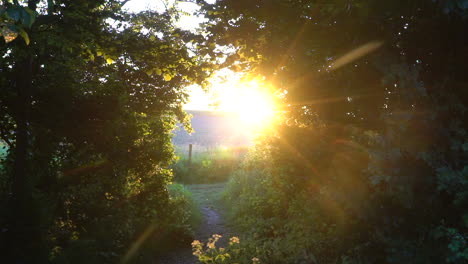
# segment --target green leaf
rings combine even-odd
[[[172,76],[168,74],[164,74],[163,77],[165,81],[170,81],[172,78]]]
[[[115,61],[109,57],[107,58],[106,59],[107,64],[111,64]]]
[[[26,31],[22,29],[20,29],[19,34],[24,40],[27,46],[28,44],[29,46],[30,41],[29,37]]]
[[[13,7],[8,8],[6,12],[8,17],[16,22],[18,22],[21,18],[21,13],[22,9],[21,8],[17,6],[13,6]]]
[[[21,18],[22,24],[28,28],[30,28],[33,24],[36,18],[37,13],[29,8],[25,7],[22,11]]]

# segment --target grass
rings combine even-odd
[[[190,211],[190,216],[189,223],[192,228],[195,229],[199,227],[203,220],[203,217],[201,208],[205,207],[209,207],[221,213],[224,209],[220,201],[221,199],[221,195],[224,190],[226,183],[208,184],[198,184],[186,185],[175,183],[168,186],[169,193],[173,199],[178,197],[184,200],[185,208],[186,210]]]
[[[172,167],[175,177],[175,181],[187,184],[201,184],[226,182],[229,178],[232,172],[237,169],[237,168],[242,161],[247,151],[247,147],[234,147],[232,148],[221,147],[203,152],[193,152],[191,163],[189,160],[188,155],[178,151],[179,159]]]
[[[210,207],[222,210],[222,207],[220,201],[222,192],[223,192],[226,185],[225,183],[218,183],[214,184],[199,184],[187,185],[187,188],[192,192],[192,196],[195,202],[201,207]]]
[[[200,208],[198,202],[192,193],[192,191],[183,184],[176,183],[168,185],[168,189],[170,196],[174,199],[178,199],[183,200],[184,210],[188,210],[190,215],[189,218],[189,223],[192,228],[196,227],[200,224],[202,220],[202,216]]]

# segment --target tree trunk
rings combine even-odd
[[[32,92],[32,79],[33,57],[29,55],[23,62],[18,64],[16,74],[16,85],[17,97],[15,104],[14,118],[16,123],[15,134],[14,160],[11,175],[12,188],[9,206],[8,247],[9,263],[41,263],[44,261],[42,248],[43,246],[40,225],[39,208],[37,208],[33,195],[33,179],[30,168],[29,143],[28,131]]]

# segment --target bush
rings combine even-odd
[[[66,187],[59,195],[58,200],[63,203],[65,215],[57,217],[48,231],[47,243],[52,249],[49,257],[50,263],[82,263],[84,259],[88,263],[116,262],[124,255],[131,262],[143,262],[154,257],[154,251],[159,245],[174,246],[182,240],[190,242],[192,235],[189,221],[190,211],[184,212],[190,205],[188,198],[176,191],[166,192],[164,179],[169,175],[167,170],[160,170],[159,175],[128,175],[125,181],[119,182],[109,174],[102,174],[97,177],[75,177],[81,182],[67,183]],[[146,237],[141,244],[137,243],[142,237]],[[174,244],[162,242],[166,239]]]
[[[69,194],[78,199],[82,199],[86,196],[92,196],[97,197],[92,204],[77,204],[75,200],[69,205],[70,220],[63,219],[56,222],[50,233],[49,242],[56,245],[51,252],[49,260],[53,263],[109,263],[118,261],[122,257],[131,263],[137,263],[146,262],[154,259],[155,254],[162,253],[176,248],[193,240],[193,226],[200,218],[200,214],[191,196],[190,191],[180,184],[172,184],[167,187],[169,193],[165,202],[163,193],[153,192],[141,192],[137,195],[131,195],[126,198],[110,193],[101,194],[97,185],[88,187],[85,191],[75,191]],[[80,211],[93,212],[100,217],[98,222],[91,218],[78,217],[75,213],[75,207],[79,207]],[[78,229],[77,225],[83,227],[86,231]],[[118,212],[111,209],[116,207],[120,208]],[[141,240],[142,236],[147,238]],[[137,243],[140,239],[141,244]]]
[[[173,210],[173,218],[176,218],[174,223],[179,223],[186,227],[186,229],[191,230],[200,224],[202,220],[202,215],[199,206],[194,199],[191,191],[183,185],[174,183],[168,186],[171,205],[177,210]]]
[[[228,185],[225,200],[232,209],[230,218],[244,242],[244,248],[267,263],[467,263],[467,215],[464,209],[467,203],[466,191],[468,171],[463,165],[458,169],[449,166],[438,168],[430,159],[419,157],[410,152],[401,153],[388,138],[384,142],[376,132],[357,133],[350,127],[336,132],[329,128],[316,128],[313,133],[309,129],[288,127],[281,131],[282,139],[270,138],[250,153],[240,169],[234,173]],[[465,148],[459,155],[466,156],[468,152]]]

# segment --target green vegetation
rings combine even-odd
[[[209,151],[199,152],[193,152],[191,162],[189,162],[188,154],[179,154],[180,159],[171,166],[174,172],[174,179],[175,181],[187,184],[198,184],[211,183],[226,182],[230,176],[240,165],[247,151],[247,147],[236,147],[224,148],[220,147]]]
[[[207,19],[194,31],[181,30],[175,24],[182,15],[168,5],[165,10],[128,13],[123,9],[124,0],[2,0],[0,8],[0,244],[2,263],[154,263],[156,256],[178,247],[190,246],[196,226],[203,222],[200,207],[211,213],[227,208],[230,223],[237,234],[224,249],[219,248],[217,234],[207,241],[193,242],[194,252],[202,263],[249,263],[287,264],[310,263],[370,264],[431,263],[464,264],[468,262],[468,88],[468,0],[242,0],[192,1],[200,6],[198,13]],[[278,119],[249,152],[244,149],[218,149],[204,153],[194,152],[190,163],[184,153],[178,161],[171,140],[179,122],[190,132],[189,118],[182,107],[188,100],[190,86],[196,84],[207,88],[209,78],[219,69],[231,69],[274,90]],[[216,200],[227,182],[223,207]],[[229,133],[230,128],[223,124],[217,134]],[[180,140],[184,144],[193,139],[184,134]],[[181,183],[218,183],[185,186]],[[216,123],[214,115],[206,119]]]
[[[212,38],[219,43],[232,43],[239,48],[232,57],[234,69],[244,68],[250,75],[262,77],[281,91],[287,91],[281,108],[286,120],[277,126],[274,133],[266,135],[231,181],[226,198],[232,209],[232,217],[248,255],[257,257],[264,263],[464,263],[468,260],[468,165],[467,130],[468,80],[465,71],[468,38],[461,37],[468,27],[468,1],[280,1],[221,0],[204,7],[211,22],[209,28]]]
[[[221,201],[223,190],[224,192],[227,183],[217,183],[213,184],[199,184],[187,185],[187,188],[192,192],[192,196],[198,207],[207,207],[214,208],[220,211],[224,210],[222,201]]]
[[[209,238],[206,244],[206,249],[204,244],[197,240],[192,243],[193,254],[198,257],[199,261],[202,263],[211,264],[234,263],[246,263],[259,264],[260,260],[256,257],[250,258],[249,259],[248,254],[242,246],[238,237],[231,237],[229,240],[229,244],[225,247],[217,247],[216,243],[218,242],[221,236],[216,234]]]
[[[2,160],[6,159],[8,152],[8,148],[6,144],[0,140],[0,161],[4,161]],[[3,167],[2,166],[3,162],[0,162],[0,171]]]
[[[171,143],[172,131],[178,122],[188,126],[188,119],[181,106],[188,96],[186,87],[196,83],[202,85],[215,68],[208,57],[216,58],[202,35],[181,30],[174,25],[175,10],[150,11],[134,14],[126,13],[121,6],[128,1],[112,0],[87,0],[79,1],[57,0],[29,0],[25,1],[2,1],[0,8],[0,28],[4,38],[0,39],[0,88],[0,137],[10,148],[6,158],[1,160],[0,182],[0,218],[2,263],[95,263],[146,262],[151,260],[156,246],[179,239],[189,240],[192,231],[188,226],[189,210],[186,196],[175,191],[170,196],[167,185],[172,181],[172,174],[168,167],[175,157]],[[33,24],[26,14],[34,14],[35,20]],[[18,36],[6,29],[18,29]],[[188,51],[186,43],[191,43],[192,48]]]
[[[168,187],[171,203],[173,203],[175,208],[180,211],[179,215],[183,217],[183,219],[175,222],[181,223],[182,231],[189,229],[190,230],[197,227],[202,221],[202,217],[200,209],[201,204],[199,198],[197,194],[192,192],[189,187],[181,184],[170,184]],[[192,235],[190,239],[193,237]]]
[[[265,147],[254,150],[242,168],[231,178],[225,198],[231,213],[230,218],[243,242],[242,247],[245,256],[255,256],[268,263],[464,263],[466,259],[466,241],[463,231],[466,225],[466,212],[462,208],[466,202],[466,171],[448,171],[441,169],[432,172],[437,181],[430,177],[431,169],[419,160],[408,160],[406,178],[398,178],[397,182],[376,183],[371,174],[364,173],[373,163],[375,158],[352,145],[346,144],[335,145],[333,150],[320,148],[334,142],[324,142],[325,134],[317,132],[314,138],[307,142],[302,141],[294,147],[309,158],[306,164],[297,158],[297,154],[288,153],[284,145],[274,148]],[[446,184],[454,181],[461,185],[453,197],[446,192]],[[375,135],[369,135],[368,142],[373,142]],[[443,199],[452,199],[447,205]],[[424,242],[420,242],[420,236],[425,236]],[[248,259],[241,263],[251,263]]]

